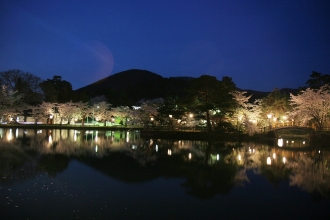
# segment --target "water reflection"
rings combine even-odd
[[[277,145],[278,147],[291,148],[304,148],[309,147],[309,139],[307,138],[279,138],[277,141]]]
[[[71,160],[75,159],[115,179],[130,183],[146,182],[160,177],[171,178],[184,178],[182,186],[187,193],[202,199],[211,198],[218,194],[225,194],[229,192],[236,186],[242,187],[254,181],[248,176],[249,171],[264,177],[276,187],[282,182],[288,181],[291,186],[295,186],[317,197],[329,198],[330,194],[329,164],[330,154],[326,151],[310,148],[293,148],[285,147],[286,140],[279,141],[273,146],[262,144],[252,143],[220,142],[214,143],[202,141],[176,140],[144,139],[140,138],[140,134],[138,130],[122,131],[108,131],[53,129],[34,130],[24,129],[0,129],[0,163],[1,184],[13,184],[33,178],[41,173],[54,177],[68,168]],[[299,144],[298,140],[287,144]]]

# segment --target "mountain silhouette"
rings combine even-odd
[[[159,98],[165,98],[169,96],[180,96],[184,93],[189,81],[193,77],[175,77],[165,78],[155,73],[146,70],[133,69],[121,72],[120,72],[107,77],[96,82],[76,90],[74,91],[81,96],[85,95],[90,98],[104,95],[113,106],[120,106],[125,105],[130,106],[135,105],[142,99],[149,100]]]
[[[192,77],[173,77],[165,78],[155,73],[146,70],[134,69],[123,71],[109,76],[91,84],[76,90],[75,91],[76,96],[80,101],[84,96],[86,101],[91,98],[99,96],[105,96],[108,102],[112,104],[112,106],[130,106],[137,105],[140,100],[149,100],[158,98],[179,97],[184,96],[190,80],[195,79]],[[244,90],[237,88],[238,90],[247,91],[247,95],[252,95],[250,101],[254,101],[256,99],[261,99],[267,96],[271,92],[264,92],[252,90],[250,89]],[[284,88],[279,91],[283,92],[287,94],[291,93],[295,93],[299,90],[295,89]]]

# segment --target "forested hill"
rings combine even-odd
[[[175,97],[175,96],[179,97],[184,94],[189,82],[194,77],[175,77],[165,78],[155,73],[146,70],[133,69],[121,72],[120,72],[105,78],[75,91],[76,95],[79,97],[85,97],[85,101],[93,97],[104,95],[113,106],[119,106],[123,105],[128,106],[136,105],[139,100],[144,99],[149,100],[158,98]],[[251,101],[265,97],[272,91],[264,92],[250,90],[243,90],[247,91],[247,95],[253,95]],[[280,91],[288,94],[298,90],[292,89],[281,89]]]
[[[76,93],[90,97],[92,97],[104,95],[110,103],[116,106],[121,105],[135,105],[140,99],[147,99],[164,98],[170,96],[179,96],[183,94],[185,89],[186,88],[191,77],[175,77],[165,78],[155,73],[145,70],[132,69],[126,71],[120,72],[105,78],[75,91]]]

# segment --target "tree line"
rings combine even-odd
[[[253,134],[269,127],[289,125],[313,126],[317,129],[322,129],[328,122],[330,110],[330,78],[328,74],[313,72],[306,83],[307,87],[300,87],[298,94],[287,94],[275,89],[263,98],[252,101],[252,96],[237,88],[231,77],[225,76],[220,80],[213,76],[203,75],[198,78],[190,78],[184,93],[176,94],[151,100],[142,99],[133,106],[113,106],[105,96],[90,97],[75,93],[72,89],[71,83],[63,80],[61,76],[55,76],[51,79],[44,80],[30,73],[17,70],[10,70],[0,73],[0,83],[1,87],[0,98],[0,114],[2,123],[19,123],[18,119],[23,120],[28,116],[33,117],[36,123],[41,120],[51,124],[71,124],[79,121],[83,127],[85,123],[100,123],[104,125],[120,124],[125,125],[139,125],[147,128],[154,127],[161,127],[173,130],[179,128],[202,128],[209,131],[217,130],[227,132],[242,132]]]

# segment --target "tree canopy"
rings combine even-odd
[[[328,74],[323,74],[315,71],[314,70],[310,76],[310,79],[305,83],[307,84],[309,88],[314,89],[318,89],[327,84],[330,85],[330,75]]]
[[[68,82],[64,80],[63,81],[61,76],[54,76],[53,79],[48,79],[40,84],[45,96],[44,100],[48,102],[56,102],[63,103],[72,100],[73,95],[72,84]]]

